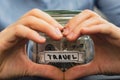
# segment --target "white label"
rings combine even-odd
[[[62,52],[64,53],[55,52],[57,53],[47,52],[45,54],[45,61],[54,62],[77,62],[79,59],[79,54],[74,52],[75,53]]]

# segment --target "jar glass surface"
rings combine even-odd
[[[71,67],[76,66],[74,65],[79,65],[84,64],[89,62],[93,59],[94,53],[94,48],[92,38],[91,40],[90,36],[86,35],[80,37],[76,40],[72,42],[70,42],[65,38],[60,39],[62,40],[57,41],[52,39],[48,36],[45,34],[40,32],[40,35],[44,36],[46,38],[46,42],[42,44],[40,44],[33,42],[34,43],[32,49],[31,47],[32,53],[32,60],[37,63],[44,64],[49,64],[55,66],[59,68],[63,71],[65,71]],[[77,11],[63,10],[48,10],[44,12],[48,13],[51,16],[62,25],[64,26],[66,23],[76,15],[80,13],[82,11],[76,10]]]

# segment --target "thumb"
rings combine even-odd
[[[72,80],[86,76],[94,74],[97,74],[98,70],[96,66],[95,66],[93,62],[89,62],[91,63],[88,63],[84,65],[79,65],[74,67],[70,69],[65,72],[65,80]]]
[[[48,78],[58,80],[62,80],[63,78],[63,72],[59,69],[55,67],[50,65],[38,64],[32,62],[32,64],[30,64],[27,72],[27,75],[32,76],[36,76]]]

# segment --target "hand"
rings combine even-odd
[[[120,28],[105,20],[99,16],[99,15],[92,11],[88,10],[84,10],[83,12],[79,14],[69,21],[65,28],[63,33],[69,41],[72,41],[76,40],[79,36],[84,35],[90,35],[94,42],[95,50],[95,54],[94,58],[90,63],[83,65],[79,65],[72,68],[65,72],[65,76],[66,80],[76,79],[77,78],[94,74],[120,74]]]
[[[1,36],[0,43],[0,79],[4,79],[9,78],[21,76],[38,76],[45,77],[49,78],[62,80],[63,74],[60,70],[52,66],[48,65],[37,64],[30,61],[28,57],[27,58],[26,48],[26,44],[28,40],[30,40],[34,41],[38,43],[43,43],[45,42],[45,38],[41,36],[37,33],[37,31],[42,32],[46,34],[52,38],[56,40],[58,40],[62,38],[62,34],[61,34],[60,30],[62,30],[62,26],[59,24],[52,18],[47,14],[37,9],[33,9],[20,18],[18,21],[13,24],[9,26],[4,30],[1,32],[0,33],[0,38]]]

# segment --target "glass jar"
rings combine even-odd
[[[47,36],[46,34],[40,33],[40,35],[44,35],[42,36],[46,37],[46,42],[43,44],[34,43],[34,45],[32,51],[32,60],[37,63],[42,64],[47,64],[55,66],[59,68],[63,71],[65,71],[70,68],[76,65],[79,65],[84,64],[88,62],[93,59],[94,53],[94,49],[93,42],[90,37],[86,35],[79,37],[76,41],[72,42],[70,42],[65,38],[62,39],[58,41],[56,41]],[[69,20],[73,17],[81,12],[82,11],[77,11],[61,10],[49,10],[44,12],[48,13],[50,15],[62,25],[64,26],[68,21]]]

